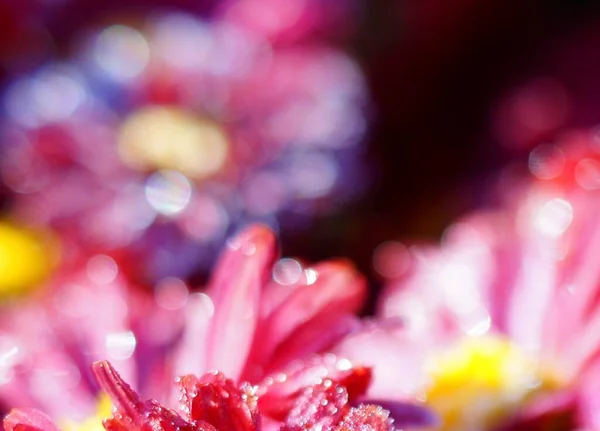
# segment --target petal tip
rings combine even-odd
[[[276,236],[272,229],[265,225],[258,223],[248,226],[230,240],[228,242],[229,248],[236,251],[238,250],[247,255],[251,255],[255,253],[258,248],[274,249],[276,242]]]

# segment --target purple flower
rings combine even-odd
[[[17,80],[7,89],[4,100],[7,115],[4,122],[0,174],[5,185],[13,192],[10,212],[26,223],[51,227],[84,252],[121,254],[138,278],[153,283],[166,276],[186,277],[201,267],[208,267],[228,234],[247,222],[261,221],[275,227],[303,227],[316,215],[329,213],[357,194],[364,182],[355,175],[361,170],[361,141],[366,129],[367,96],[363,77],[356,64],[341,52],[319,43],[273,46],[268,40],[225,19],[207,22],[182,13],[155,16],[131,26],[117,24],[93,31],[79,42],[82,48],[68,61],[48,64],[35,73]]]

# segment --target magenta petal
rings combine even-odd
[[[45,414],[38,410],[29,408],[22,409],[14,409],[5,417],[3,422],[5,431],[34,431],[38,430],[45,431],[59,431],[59,430],[49,417]]]
[[[109,396],[111,400],[116,406],[120,412],[134,420],[141,420],[140,412],[143,407],[143,403],[139,396],[120,376],[108,361],[98,361],[91,366],[98,382],[102,388]]]
[[[209,331],[207,350],[207,367],[218,369],[234,379],[238,378],[245,362],[252,343],[259,311],[260,294],[263,286],[271,275],[271,266],[277,253],[274,234],[267,227],[256,225],[249,228],[229,243],[228,248],[221,258],[209,287],[210,295],[214,302],[215,310]]]
[[[332,312],[331,314],[323,313],[303,325],[299,328],[289,337],[279,345],[270,360],[267,372],[272,372],[283,367],[287,364],[298,358],[306,357],[312,353],[326,351],[332,346],[338,343],[346,336],[361,329],[361,323],[359,319],[353,315]]]
[[[339,316],[346,314],[354,314],[363,304],[366,293],[366,283],[363,277],[356,271],[352,265],[344,261],[336,261],[323,263],[314,267],[317,279],[312,283],[297,287],[275,310],[260,326],[260,343],[255,344],[251,357],[254,363],[264,363],[272,355],[279,344],[289,337],[291,338],[297,336],[294,332],[301,326],[314,319],[325,321],[325,317],[334,313]],[[328,326],[324,324],[321,327],[322,331],[327,332]]]
[[[330,380],[344,387],[351,402],[364,395],[371,381],[371,370],[364,367],[353,367],[348,360],[338,358],[334,355],[328,354],[318,356],[302,361],[297,361],[282,369],[281,372],[268,377],[258,386],[258,400],[261,411],[274,418],[283,420],[294,405],[305,388],[321,384],[325,380]],[[285,375],[285,379],[281,379],[281,375]]]

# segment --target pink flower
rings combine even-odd
[[[389,285],[381,299],[379,313],[382,317],[401,316],[406,324],[403,342],[408,356],[415,358],[414,368],[406,368],[405,390],[419,395],[442,417],[442,430],[519,429],[577,429],[600,429],[598,389],[600,385],[598,289],[600,285],[600,223],[598,218],[600,181],[600,157],[597,151],[597,137],[592,133],[577,132],[563,138],[561,144],[537,148],[530,156],[529,167],[535,178],[517,180],[507,172],[502,178],[499,189],[504,201],[499,207],[465,217],[447,230],[439,247],[417,246],[410,248],[410,264],[403,276]]]
[[[247,229],[228,243],[205,293],[189,293],[179,280],[170,279],[171,285],[158,289],[155,300],[136,290],[125,288],[127,283],[112,260],[105,256],[96,256],[84,268],[57,279],[37,296],[7,309],[0,320],[2,375],[0,397],[6,406],[32,407],[44,411],[54,421],[82,421],[93,415],[98,394],[87,367],[93,361],[108,357],[145,398],[152,397],[169,406],[174,406],[179,396],[172,391],[171,384],[177,376],[191,374],[199,376],[217,368],[239,386],[246,382],[253,387],[264,426],[279,426],[303,415],[302,410],[313,402],[310,394],[302,395],[305,388],[314,388],[329,379],[344,388],[347,397],[342,406],[378,399],[402,423],[429,423],[433,417],[416,405],[405,404],[400,396],[392,397],[377,391],[377,384],[369,385],[379,360],[375,355],[362,362],[351,362],[338,352],[349,334],[371,333],[379,328],[376,323],[367,324],[356,317],[366,294],[365,280],[349,263],[331,260],[306,268],[294,259],[278,259],[274,233],[258,224]],[[128,409],[115,387],[125,387],[112,371],[111,377],[101,373],[112,368],[101,365],[95,367],[97,380],[108,393],[122,415],[124,410],[135,423],[136,416]],[[344,408],[349,415],[368,414]],[[345,419],[336,416],[335,423]]]
[[[104,420],[103,425],[107,431],[146,430],[217,431],[256,431],[261,429],[260,397],[256,396],[256,389],[246,382],[238,386],[220,373],[208,373],[199,378],[192,375],[183,376],[177,381],[180,391],[179,412],[165,407],[152,399],[145,401],[122,379],[109,362],[101,361],[93,364],[93,371],[97,380],[114,405],[113,416]],[[370,429],[377,431],[390,431],[394,428],[388,412],[378,406],[372,405],[348,406],[349,395],[345,387],[334,381],[326,379],[319,383],[301,390],[295,397],[292,407],[282,420],[281,430],[296,431],[319,429],[336,431]],[[54,431],[58,429],[45,414],[31,409],[13,410],[4,420],[5,431]]]

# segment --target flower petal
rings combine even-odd
[[[143,408],[143,403],[139,396],[120,376],[111,364],[107,361],[99,361],[92,364],[92,369],[97,380],[101,387],[109,396],[111,400],[122,414],[127,416],[136,422],[141,422],[142,418],[140,412]]]
[[[332,261],[315,266],[313,270],[316,275],[316,280],[298,287],[264,320],[260,322],[259,327],[260,339],[254,344],[250,362],[253,365],[260,365],[269,361],[279,345],[287,339],[292,339],[296,337],[296,330],[312,320],[323,320],[316,328],[312,327],[310,332],[319,329],[326,334],[330,327],[336,328],[334,332],[338,330],[331,320],[325,325],[325,317],[334,313],[342,319],[357,312],[363,304],[366,294],[366,283],[363,277],[356,271],[352,265],[344,261]],[[332,338],[327,333],[325,338]],[[280,349],[279,354],[284,353]]]
[[[306,388],[321,384],[325,380],[329,380],[344,387],[350,402],[365,394],[371,381],[371,370],[363,367],[353,367],[347,359],[340,359],[333,355],[321,355],[302,361],[296,361],[281,372],[268,377],[259,385],[257,393],[259,396],[258,401],[261,411],[276,419],[283,420]]]
[[[330,350],[339,357],[348,359],[354,364],[370,367],[373,371],[373,381],[368,391],[368,396],[377,399],[401,400],[405,397],[414,393],[423,387],[426,378],[422,370],[425,349],[422,341],[413,338],[403,329],[400,321],[388,319],[372,324],[367,324],[361,331],[346,338]],[[398,370],[402,370],[401,374]]]
[[[321,352],[326,351],[332,346],[338,343],[346,336],[358,330],[362,327],[360,320],[356,316],[346,313],[340,313],[332,311],[330,314],[326,313],[322,313],[318,316],[302,325],[289,337],[278,346],[264,371],[271,373],[278,369],[281,369],[291,362],[300,358],[304,358],[315,352]]]
[[[285,419],[282,431],[327,430],[340,421],[348,410],[348,393],[344,387],[326,378],[322,383],[305,388],[302,393],[297,398],[294,406]]]
[[[345,416],[343,420],[335,429],[337,431],[362,431],[366,429],[374,431],[393,431],[393,422],[389,417],[389,412],[381,407],[374,405],[362,405],[358,407],[350,409],[350,412]]]
[[[59,431],[59,430],[49,417],[45,414],[35,409],[27,408],[22,409],[14,409],[5,417],[3,422],[5,431]]]
[[[274,234],[266,227],[257,224],[247,229],[230,243],[219,263],[209,287],[209,293],[214,302],[215,312],[209,328],[206,367],[220,370],[232,378],[237,380],[244,365],[252,343],[259,311],[260,292],[271,274],[271,265],[277,253]]]
[[[197,422],[206,422],[220,431],[254,431],[258,428],[259,416],[255,398],[250,387],[246,387],[242,390],[235,386],[234,382],[220,373],[212,374],[208,373],[199,379],[192,375],[188,375],[181,378],[179,383],[182,394],[181,400],[182,408],[189,417],[190,421]]]

